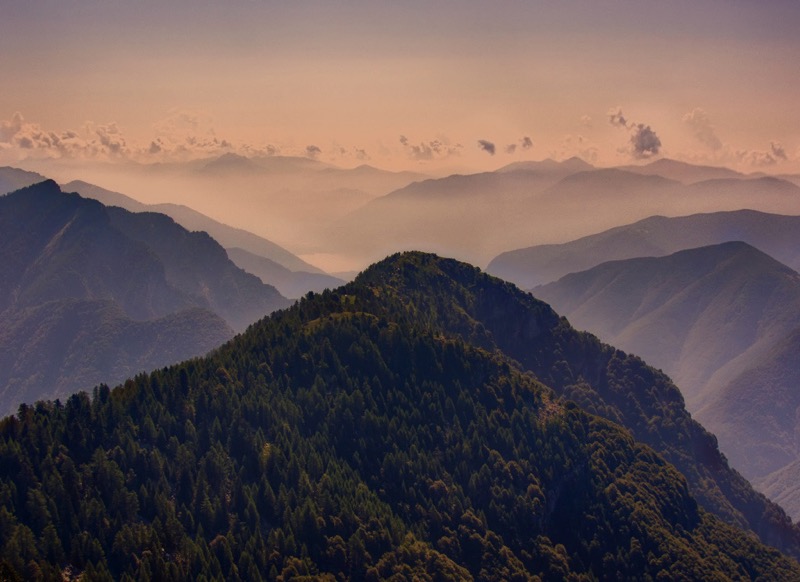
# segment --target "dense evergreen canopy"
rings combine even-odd
[[[703,508],[748,525],[743,507],[725,493],[721,476],[730,473],[707,435],[686,416],[677,390],[659,372],[572,329],[543,303],[468,266],[413,252],[387,259],[341,289],[311,296],[259,323],[209,356],[131,379],[113,391],[104,386],[61,402],[25,406],[0,424],[0,577],[58,579],[83,572],[86,579],[287,579],[305,576],[324,579],[410,580],[651,579],[799,579],[799,564]],[[715,472],[702,464],[693,439],[701,439],[710,462],[723,464]],[[689,482],[655,450],[688,468]],[[790,545],[791,525],[777,541]],[[567,392],[584,408],[558,397]],[[607,418],[633,427],[630,432]]]

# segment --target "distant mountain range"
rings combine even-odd
[[[542,245],[505,252],[494,258],[487,267],[488,272],[517,284],[526,289],[554,281],[569,273],[585,270],[607,261],[649,256],[663,256],[681,250],[738,240],[749,243],[796,270],[800,268],[800,216],[787,216],[763,213],[750,210],[740,210],[671,218],[656,216],[562,244]]]
[[[64,194],[53,181],[45,181],[0,197],[0,315],[2,332],[0,383],[3,409],[13,408],[20,401],[67,393],[95,383],[120,381],[132,372],[164,365],[177,359],[203,354],[259,318],[290,303],[275,290],[231,263],[222,247],[204,232],[190,233],[167,216],[154,213],[133,213],[72,194]]]
[[[76,192],[84,197],[98,200],[107,206],[117,206],[133,212],[157,212],[167,215],[190,231],[206,231],[225,248],[237,247],[270,259],[291,270],[300,270],[312,273],[323,273],[319,269],[303,261],[298,257],[275,243],[244,230],[228,226],[185,206],[167,203],[157,204],[144,204],[128,196],[85,182],[77,180],[63,185],[65,191]]]
[[[559,163],[548,160],[542,162],[513,164],[496,171],[416,182],[372,201],[338,221],[328,238],[344,252],[377,255],[400,249],[421,247],[484,264],[501,252],[535,243],[568,241],[595,232],[655,215],[675,216],[723,210],[750,209],[788,214],[800,214],[800,187],[789,181],[771,177],[744,176],[725,169],[696,166],[662,159],[645,166],[598,169],[576,159]]]
[[[45,177],[37,173],[7,166],[5,167],[0,167],[0,195],[2,195],[27,186],[46,180]]]
[[[800,459],[800,422],[795,412],[800,409],[800,362],[796,357],[800,342],[800,274],[742,241],[722,244],[683,251],[665,257],[629,259],[604,263],[586,271],[570,274],[553,283],[532,289],[535,295],[548,302],[573,323],[665,370],[681,388],[691,413],[718,437],[721,448],[737,470],[758,483]],[[800,505],[800,496],[790,499],[773,484],[769,489],[779,500],[788,501],[795,511]]]
[[[72,181],[62,187],[67,191],[74,191],[85,197],[96,199],[109,206],[117,206],[133,212],[156,212],[165,214],[190,231],[206,231],[227,250],[232,261],[244,270],[261,278],[264,283],[275,286],[285,297],[298,297],[309,291],[321,291],[325,288],[339,286],[343,281],[327,274],[276,244],[252,233],[223,224],[185,206],[172,204],[143,204],[123,194],[81,181]]]
[[[261,321],[211,355],[137,377],[114,389],[99,387],[92,398],[75,394],[59,406],[41,402],[0,423],[0,512],[3,518],[0,566],[9,578],[37,572],[55,578],[65,571],[96,578],[249,579],[346,579],[441,580],[800,579],[800,565],[774,548],[800,557],[800,532],[777,506],[769,502],[728,466],[711,436],[687,414],[677,388],[659,371],[571,327],[545,303],[466,264],[417,252],[389,257],[340,289],[306,297],[291,307]]]
[[[226,249],[228,256],[235,264],[244,270],[257,276],[265,283],[273,285],[284,295],[290,298],[297,298],[311,291],[320,292],[326,289],[332,289],[344,284],[344,280],[324,273],[297,271],[291,271],[280,264],[268,258],[255,254],[243,249],[234,247]]]
[[[624,171],[646,175],[653,175],[663,177],[686,184],[692,184],[711,180],[735,178],[745,178],[749,176],[724,167],[699,165],[682,162],[665,158],[661,158],[644,165],[630,165],[619,167]]]

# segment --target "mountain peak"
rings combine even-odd
[[[496,171],[503,173],[517,171],[540,172],[564,172],[565,170],[573,172],[584,171],[594,169],[594,166],[576,156],[574,156],[561,161],[557,161],[552,158],[548,158],[538,161],[524,161],[514,162],[500,168]]]
[[[224,171],[222,172],[235,171],[244,171],[253,172],[259,170],[259,165],[249,158],[232,152],[228,152],[206,163],[200,170],[206,172]]]
[[[20,195],[27,194],[34,192],[44,195],[62,194],[62,191],[59,185],[53,179],[45,179],[44,181],[22,188],[17,191]]]

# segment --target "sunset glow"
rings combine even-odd
[[[345,3],[248,1],[105,2],[75,1],[3,2],[0,24],[0,163],[24,166],[32,160],[53,159],[152,163],[206,157],[232,151],[244,155],[306,155],[349,168],[366,162],[387,169],[438,172],[491,170],[516,160],[579,157],[596,165],[609,166],[661,156],[692,162],[731,166],[741,171],[800,172],[800,111],[797,107],[800,7],[796,2],[723,1],[654,3],[630,2],[349,2]],[[656,147],[637,147],[638,133],[648,128],[661,144]]]

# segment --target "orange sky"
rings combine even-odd
[[[753,171],[800,172],[800,110],[797,106],[800,4],[793,1],[756,2],[741,0],[660,3],[627,1],[505,2],[278,2],[267,0],[229,0],[109,2],[97,0],[44,0],[36,2],[3,2],[0,26],[0,164],[23,165],[26,158],[107,159],[153,162],[200,157],[222,153],[310,155],[345,166],[368,163],[385,168],[437,172],[491,170],[514,160],[580,156],[597,165],[613,165],[662,156]]]

